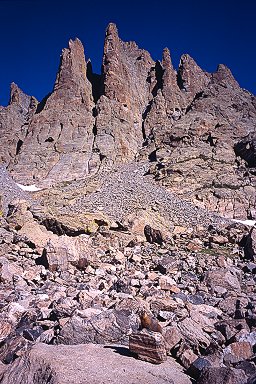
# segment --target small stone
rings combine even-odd
[[[147,275],[147,279],[153,281],[158,278],[158,274],[155,272],[148,272]]]
[[[209,240],[210,244],[211,242],[221,245],[223,245],[229,242],[228,238],[224,236],[219,235],[216,235],[212,236]]]
[[[203,327],[203,331],[211,334],[212,333],[216,330],[215,329],[213,326],[207,325]]]
[[[59,321],[60,326],[62,327],[68,322],[70,318],[68,317],[64,317],[66,318],[60,318]]]
[[[199,305],[204,304],[204,300],[202,296],[197,294],[193,295],[189,295],[188,297],[188,301],[193,304],[195,305]]]
[[[159,260],[157,268],[163,274],[176,274],[178,271],[178,267],[176,262],[172,256],[165,256]]]
[[[252,262],[248,262],[243,269],[245,273],[246,272],[249,272],[253,274],[256,274],[256,264]]]
[[[226,294],[224,293],[227,293],[227,289],[223,287],[219,286],[215,286],[217,287],[214,287],[214,294],[215,292],[218,297],[222,297]]]
[[[132,285],[130,286],[136,287],[140,287],[140,283],[139,279],[131,279],[130,284]]]
[[[125,259],[124,253],[118,250],[117,250],[115,254],[115,259],[119,261],[124,261]]]
[[[41,327],[37,327],[36,329],[27,329],[23,331],[23,337],[28,340],[32,341],[36,341],[40,336],[42,334],[43,330]]]
[[[165,321],[169,321],[174,319],[176,315],[175,313],[167,311],[159,311],[159,317]]]
[[[175,280],[168,276],[161,276],[159,279],[159,285],[161,289],[171,291],[169,292],[178,293],[180,292],[180,290],[176,285],[176,284]]]
[[[130,260],[134,262],[139,263],[141,260],[141,256],[137,254],[133,254]]]
[[[254,331],[249,333],[247,332],[239,337],[239,341],[245,341],[250,343],[253,348],[256,344],[256,331]]]

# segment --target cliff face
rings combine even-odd
[[[33,114],[36,108],[37,104],[37,100],[34,98],[24,94],[19,88],[16,84],[12,83],[10,91],[10,98],[9,105],[5,108],[0,106],[0,129],[1,141],[0,156],[1,162],[8,164],[19,152],[23,143],[26,133],[28,122]]]
[[[152,171],[159,180],[169,189],[196,204],[218,212],[227,217],[242,217],[255,218],[254,208],[255,204],[255,178],[252,161],[249,166],[247,156],[253,159],[255,155],[252,144],[255,130],[255,97],[239,87],[228,68],[220,64],[216,73],[212,74],[208,83],[203,89],[195,94],[192,102],[188,90],[186,110],[174,121],[168,121],[165,115],[160,126],[153,110],[150,125],[154,156],[157,163]],[[162,96],[159,109],[165,110],[166,100]],[[239,148],[242,136],[243,149],[247,143],[248,148],[247,153]]]
[[[69,47],[63,50],[59,69],[53,91],[42,101],[38,105],[35,113],[28,122],[24,143],[20,151],[10,166],[13,176],[17,181],[30,183],[47,180],[48,183],[65,180],[70,180],[84,176],[88,174],[88,165],[92,150],[93,141],[94,137],[93,132],[94,120],[92,112],[94,105],[92,94],[92,87],[86,76],[86,65],[82,43],[77,39],[74,41],[69,40]]]
[[[153,173],[156,179],[172,191],[197,204],[228,216],[255,218],[254,206],[255,202],[255,143],[256,105],[255,97],[240,87],[227,67],[220,65],[215,73],[211,74],[202,70],[189,55],[182,55],[177,72],[173,67],[169,50],[165,48],[161,61],[154,62],[147,51],[141,49],[133,42],[124,42],[119,38],[116,26],[110,23],[106,32],[101,75],[93,74],[90,62],[86,64],[82,44],[78,39],[69,42],[69,47],[63,50],[59,69],[52,93],[38,104],[36,100],[25,95],[13,84],[9,107],[0,109],[1,134],[4,144],[1,149],[1,160],[6,163],[15,180],[24,183],[50,185],[58,181],[80,179],[104,169],[109,169],[115,164],[145,160],[149,162],[149,172]]]
[[[152,91],[156,83],[155,68],[155,64],[148,52],[138,48],[134,42],[123,42],[119,37],[115,24],[110,24],[107,29],[105,38],[102,71],[102,94],[96,105],[96,134],[94,148],[96,166],[100,163],[110,166],[114,163],[128,162],[134,159],[143,141],[142,123],[144,112],[152,98]]]

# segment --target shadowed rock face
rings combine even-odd
[[[256,166],[256,142],[255,133],[253,132],[247,136],[237,143],[236,142],[235,148],[234,148],[237,155],[238,156],[245,160],[249,167],[251,167],[255,168]]]
[[[241,88],[228,68],[221,64],[214,74],[203,71],[188,54],[182,55],[177,72],[173,67],[169,50],[164,48],[162,61],[154,62],[147,51],[139,48],[135,42],[124,42],[120,39],[116,26],[111,23],[106,30],[101,75],[93,74],[91,63],[86,64],[82,44],[78,39],[69,42],[68,48],[63,50],[59,69],[52,93],[38,104],[35,99],[25,95],[13,84],[9,106],[0,110],[0,127],[4,144],[0,151],[2,161],[7,162],[12,175],[18,182],[31,184],[37,182],[47,185],[60,181],[69,181],[95,174],[102,169],[111,169],[115,164],[144,160],[154,162],[149,172],[155,175],[155,179],[173,192],[201,206],[220,213],[226,217],[253,218],[252,210],[255,203],[254,138],[256,119],[256,104],[255,97]]]

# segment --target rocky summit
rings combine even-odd
[[[0,156],[0,384],[122,383],[223,384],[252,384],[256,382],[256,210],[255,206],[256,166],[256,97],[249,92],[241,88],[227,67],[221,63],[215,73],[207,73],[187,54],[182,55],[178,69],[173,67],[169,48],[164,48],[162,59],[155,62],[147,51],[138,47],[136,42],[122,42],[115,25],[111,23],[106,29],[101,74],[94,74],[91,60],[86,60],[80,39],[70,40],[67,48],[63,49],[53,90],[40,101],[26,94],[12,82],[8,107],[0,107],[0,133],[2,142]]]

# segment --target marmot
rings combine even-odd
[[[149,314],[144,310],[140,313],[141,328],[143,329],[143,328],[156,332],[162,333],[162,328],[158,321]]]

